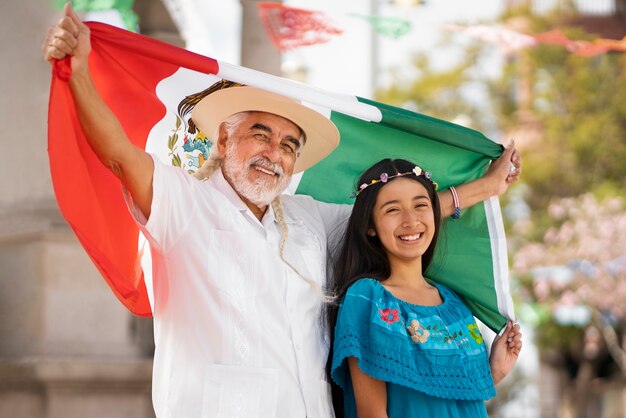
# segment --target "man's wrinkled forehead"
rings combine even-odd
[[[294,138],[297,142],[300,149],[303,147],[306,142],[306,134],[302,128],[298,124],[291,120],[281,115],[269,112],[259,111],[249,111],[240,113],[247,113],[252,116],[259,115],[270,115],[281,119],[291,124],[298,130],[299,134],[298,138]],[[273,133],[271,126],[266,124],[261,121],[257,121],[254,117],[252,120],[252,126],[265,131],[269,133]]]

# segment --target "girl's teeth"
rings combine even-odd
[[[416,235],[404,236],[400,236],[400,239],[406,241],[413,241],[419,239],[422,235],[422,233],[420,233]]]

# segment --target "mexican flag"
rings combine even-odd
[[[189,120],[196,95],[221,80],[250,85],[294,98],[326,115],[337,125],[341,134],[341,144],[329,157],[295,178],[290,188],[292,192],[310,195],[321,201],[350,204],[356,180],[365,169],[382,158],[405,158],[432,172],[441,190],[478,178],[485,172],[490,161],[500,155],[504,148],[476,131],[427,116],[364,99],[320,90],[292,81],[215,60],[130,32],[100,23],[89,22],[92,40],[90,63],[93,78],[102,97],[119,119],[132,142],[166,162],[191,172],[195,171],[207,157],[211,142],[203,133],[190,133]],[[133,313],[143,316],[151,316],[150,294],[143,277],[150,274],[149,249],[127,209],[118,179],[102,165],[87,143],[77,118],[67,81],[72,73],[67,59],[54,64],[49,107],[49,157],[54,188],[60,209],[88,254],[118,299]],[[427,276],[452,288],[463,297],[477,318],[496,331],[505,325],[506,319],[514,316],[508,281],[508,264],[503,226],[497,197],[463,211],[460,220],[445,220],[437,256]]]

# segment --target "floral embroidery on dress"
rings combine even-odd
[[[478,324],[472,323],[474,324],[468,324],[468,328],[470,332],[470,336],[479,344],[483,344],[483,338],[478,328]]]
[[[412,341],[416,343],[425,343],[428,339],[430,335],[430,331],[420,324],[419,321],[414,319],[412,320],[407,328],[408,332],[411,337]]]
[[[383,310],[379,310],[380,315],[381,319],[387,323],[391,324],[397,322],[400,318],[399,319],[398,309],[393,309],[387,308]]]

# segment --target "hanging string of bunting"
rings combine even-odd
[[[308,10],[286,6],[279,3],[263,2],[257,3],[260,17],[273,43],[280,51],[284,51],[300,47],[328,42],[334,37],[343,33],[343,30],[339,27],[323,12]]]
[[[620,40],[601,38],[596,39],[592,41],[578,40],[569,39],[561,30],[554,30],[552,31],[543,33],[535,36],[538,42],[548,44],[561,45],[571,52],[581,56],[594,56],[613,51],[618,52],[626,52],[626,36]]]
[[[451,31],[462,32],[471,37],[486,42],[495,44],[507,55],[515,52],[521,49],[535,45],[537,42],[532,36],[524,34],[501,27],[497,26],[478,25],[470,26],[466,26],[451,24],[444,24],[441,28]]]
[[[381,35],[390,37],[396,39],[406,35],[412,28],[411,22],[407,20],[393,17],[371,16],[355,14],[352,13],[348,15],[354,17],[367,21],[370,25],[371,24],[374,30]]]
[[[618,52],[626,52],[626,36],[620,40],[601,38],[591,41],[571,39],[560,30],[555,30],[535,35],[530,35],[497,26],[478,25],[472,26],[464,26],[448,24],[441,26],[446,30],[462,32],[473,38],[498,45],[505,54],[511,54],[524,48],[531,47],[541,44],[561,45],[571,52],[577,55],[589,57],[598,55],[613,51]]]

